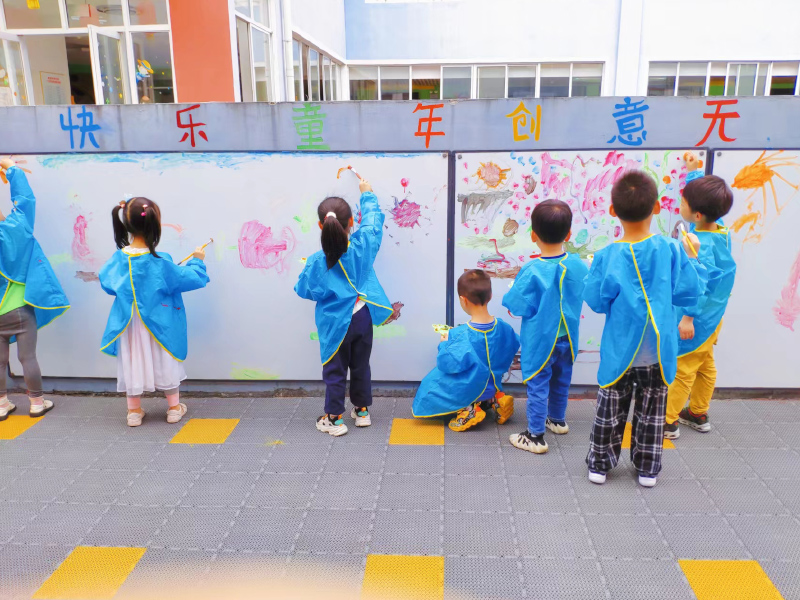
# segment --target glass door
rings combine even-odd
[[[126,70],[126,54],[120,33],[108,32],[90,25],[88,26],[91,43],[92,68],[94,79],[95,96],[97,104],[124,104],[131,101]]]
[[[29,105],[28,90],[28,83],[29,77],[26,76],[25,65],[23,61],[24,46],[19,37],[0,31],[0,106]]]

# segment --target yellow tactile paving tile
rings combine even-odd
[[[193,418],[188,421],[172,439],[169,443],[178,444],[223,444],[239,423],[239,419],[222,419],[200,418]]]
[[[629,449],[631,444],[632,424],[628,422],[625,427],[622,444],[622,449]],[[665,438],[663,442],[663,449],[675,449],[674,443],[670,440]]]
[[[368,555],[362,588],[361,600],[394,600],[402,598],[404,600],[442,600],[444,593],[444,557],[434,556],[379,555]]]
[[[145,553],[146,548],[122,547],[99,547],[77,546],[45,582],[33,596],[33,599],[60,600],[99,600],[112,598]]]
[[[389,442],[390,445],[444,445],[444,423],[438,419],[410,419],[394,418],[392,424]]]
[[[783,597],[757,562],[745,560],[679,560],[680,565],[698,600],[783,600]]]
[[[13,440],[46,417],[32,418],[27,415],[18,415],[12,414],[5,420],[0,423],[0,440]],[[17,411],[21,410],[18,407]]]

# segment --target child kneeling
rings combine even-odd
[[[444,333],[438,350],[437,365],[422,381],[414,400],[412,410],[414,417],[432,417],[457,413],[448,425],[452,431],[464,431],[482,422],[486,416],[484,406],[494,408],[497,422],[502,425],[513,415],[513,398],[502,392],[502,377],[508,370],[519,347],[519,338],[510,325],[489,314],[487,306],[492,297],[491,279],[483,270],[473,269],[465,272],[458,280],[457,289],[461,307],[471,318],[470,322]]]

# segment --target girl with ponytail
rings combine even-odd
[[[316,302],[315,316],[323,368],[323,379],[326,385],[325,414],[317,419],[316,428],[333,436],[344,435],[348,430],[343,420],[347,375],[350,371],[350,399],[353,405],[350,415],[358,428],[371,425],[369,409],[372,403],[370,360],[373,336],[373,324],[381,325],[392,315],[392,308],[374,272],[373,265],[382,240],[384,217],[370,183],[362,179],[359,184],[361,219],[358,229],[351,234],[354,223],[351,208],[343,198],[328,197],[318,206],[318,213],[322,250],[309,257],[294,289],[299,296]]]
[[[147,198],[135,197],[112,208],[112,224],[117,251],[100,271],[99,278],[103,290],[115,297],[102,342],[101,352],[117,357],[118,392],[126,392],[128,409],[127,424],[132,427],[140,425],[145,414],[141,407],[142,392],[164,391],[168,402],[167,423],[177,423],[187,413],[187,406],[179,401],[179,384],[187,377],[182,364],[187,354],[187,322],[181,293],[205,287],[209,280],[203,260],[206,255],[201,247],[196,250],[192,258],[183,266],[176,265],[168,254],[155,252],[161,236],[161,214],[158,205]]]

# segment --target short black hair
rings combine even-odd
[[[457,284],[457,292],[459,297],[464,297],[472,303],[476,305],[484,306],[488,304],[492,297],[491,279],[487,273],[480,269],[472,269],[464,272],[459,278]]]
[[[634,222],[641,222],[648,218],[652,213],[658,198],[658,190],[655,180],[650,176],[642,171],[633,170],[626,173],[614,184],[611,193],[611,201],[617,216],[621,221]]]
[[[723,179],[714,175],[708,175],[701,178],[696,179],[687,184],[683,191],[683,196],[692,212],[700,213],[709,223],[713,223],[728,213],[732,209],[733,197],[732,191]]]
[[[561,200],[549,199],[540,203],[534,208],[531,218],[532,230],[543,243],[550,244],[556,244],[564,242],[570,232],[573,215],[569,205]]]

